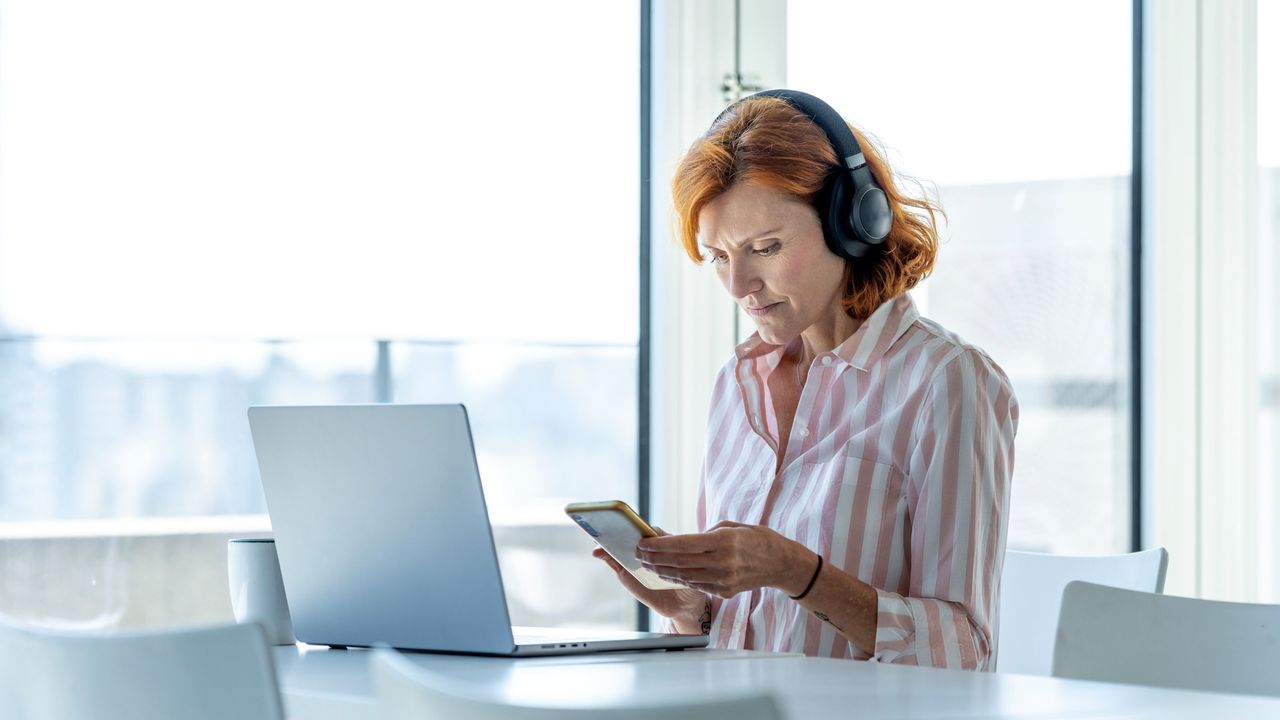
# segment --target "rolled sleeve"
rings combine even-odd
[[[988,644],[971,621],[963,605],[930,598],[907,597],[877,589],[878,598],[875,649],[871,661],[967,669],[983,669],[989,654]]]

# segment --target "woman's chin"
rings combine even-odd
[[[778,328],[765,326],[763,327],[757,324],[757,333],[762,341],[771,345],[780,346],[785,346],[796,337],[795,333],[780,332]]]

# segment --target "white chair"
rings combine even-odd
[[[171,720],[178,717],[187,720],[282,720],[283,714],[274,668],[263,630],[257,625],[230,625],[172,631],[90,634],[43,630],[0,622],[0,716],[46,720]]]
[[[436,718],[454,720],[780,720],[782,716],[771,697],[761,695],[702,701],[690,704],[649,705],[628,707],[550,707],[514,706],[488,699],[471,687],[416,665],[395,650],[378,650],[372,655],[371,670],[374,688],[386,720],[428,720]]]
[[[1063,589],[1070,581],[1079,580],[1147,592],[1162,592],[1169,555],[1163,547],[1129,554],[1100,556],[1070,556],[1010,551],[1006,553],[1002,577],[999,616],[997,667],[998,672],[1049,675],[1052,667],[1054,635],[1057,627]]]
[[[1223,602],[1132,591],[1083,582],[1071,582],[1065,589],[1054,654],[1053,675],[1059,677],[1210,691],[1280,696],[1280,605]]]

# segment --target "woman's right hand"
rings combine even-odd
[[[689,588],[657,590],[646,587],[604,550],[598,547],[592,551],[593,556],[602,560],[614,571],[620,582],[636,599],[662,616],[671,619],[675,625],[677,632],[684,634],[702,634],[702,617],[706,611],[709,600],[705,593]]]

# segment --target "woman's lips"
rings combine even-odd
[[[749,315],[753,317],[763,317],[767,315],[782,303],[780,302],[770,304],[754,308],[750,307],[744,308]]]

